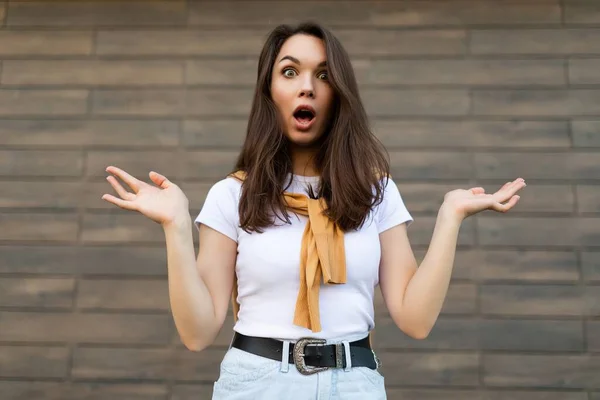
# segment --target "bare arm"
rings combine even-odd
[[[486,194],[482,188],[475,188],[468,190],[456,190],[447,194],[443,205],[439,210],[431,242],[422,263],[418,267],[410,245],[405,224],[394,227],[380,234],[382,253],[380,269],[380,285],[386,306],[396,325],[404,332],[413,338],[422,339],[428,336],[439,316],[447,293],[453,268],[460,225],[467,216],[488,209],[505,213],[516,204],[519,198],[515,193],[526,185],[523,180],[517,180],[506,184],[495,194]]]
[[[188,209],[188,199],[178,186],[156,172],[151,172],[149,176],[155,186],[146,183],[135,178],[119,168],[111,166],[106,169],[111,175],[106,178],[120,197],[108,194],[102,195],[103,199],[124,209],[138,212],[161,225],[165,233],[167,253],[169,296],[175,324],[184,345],[191,350],[199,351],[212,344],[223,325],[232,293],[234,266],[237,253],[237,244],[226,236],[201,224],[199,252],[196,260],[193,245],[192,224]],[[114,177],[119,177],[132,189],[129,193]]]
[[[410,245],[405,224],[397,226],[382,233],[380,237],[382,251],[380,287],[391,316],[398,327],[411,337],[421,339],[427,336],[435,323],[443,305],[449,285],[454,261],[455,251],[460,223],[443,217],[440,213],[436,224],[429,249],[419,268]]]
[[[204,225],[200,225],[200,235],[198,256],[196,260],[193,247],[192,230],[193,224],[189,218],[182,218],[181,221],[164,225],[167,251],[169,294],[171,308],[176,327],[182,341],[187,348],[194,351],[199,351],[211,345],[222,327],[225,320],[232,291],[234,268],[238,244],[226,236]]]

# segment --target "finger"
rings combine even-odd
[[[102,199],[106,201],[116,205],[122,208],[127,210],[136,211],[137,209],[134,203],[132,202],[120,199],[112,195],[108,194],[103,194]]]
[[[510,186],[513,187],[521,187],[526,186],[525,181],[523,178],[517,178],[513,182],[512,181]]]
[[[508,185],[497,191],[494,195],[499,203],[503,203],[509,200],[513,196],[520,190],[524,188],[527,184],[523,180],[519,178]]]
[[[510,181],[508,182],[507,182],[498,189],[494,194],[496,196],[498,196],[500,194],[507,194],[510,187],[514,182],[515,181]]]
[[[507,189],[508,188],[518,184],[525,181],[521,178],[514,179],[516,180],[506,182],[499,190]]]
[[[126,191],[123,187],[117,180],[117,179],[112,176],[109,176],[105,178],[107,179],[107,180],[120,197],[127,200],[131,199],[134,195],[133,194]]]
[[[485,189],[481,187],[475,187],[470,189],[470,191],[474,194],[483,194],[485,193]]]
[[[119,168],[112,166],[106,167],[106,171],[115,175],[125,182],[129,186],[136,194],[139,190],[140,186],[142,182],[137,179],[123,170]]]
[[[517,195],[513,195],[509,200],[509,201],[503,204],[501,203],[495,203],[493,207],[494,210],[500,212],[506,212],[513,208],[516,205],[520,198],[521,197]]]
[[[164,189],[168,188],[172,183],[163,175],[158,173],[152,170],[149,174],[150,179],[158,186]]]

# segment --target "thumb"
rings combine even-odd
[[[150,179],[158,186],[164,189],[168,188],[171,184],[171,183],[165,176],[158,173],[152,170],[149,174]]]

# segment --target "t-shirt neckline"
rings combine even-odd
[[[292,181],[300,183],[318,184],[320,180],[320,176],[307,176],[292,174],[288,174],[288,180],[290,176],[292,177]]]

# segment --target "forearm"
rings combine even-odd
[[[416,328],[419,336],[426,336],[433,327],[440,313],[448,290],[452,272],[461,220],[452,212],[442,207],[439,211],[429,248],[419,267],[408,283],[402,306],[402,318]]]
[[[163,227],[166,239],[169,294],[171,309],[176,327],[184,344],[191,350],[201,350],[212,343],[218,332],[218,325],[212,298],[208,289],[197,271],[192,232],[192,223],[190,218],[180,218],[179,220]]]

